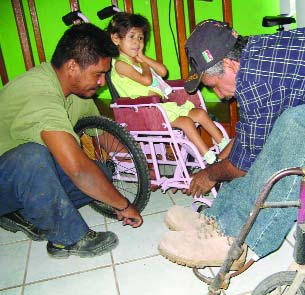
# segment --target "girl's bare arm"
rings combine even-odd
[[[125,62],[121,61],[117,61],[115,64],[115,68],[118,74],[124,77],[127,77],[145,86],[147,86],[151,85],[152,81],[152,74],[150,70],[149,65],[145,63],[141,64],[142,68],[142,73],[139,72],[130,65]]]
[[[164,77],[165,77],[167,73],[167,69],[164,64],[161,63],[155,60],[154,60],[140,52],[138,55],[137,59],[142,65],[145,63],[155,71],[159,76]]]

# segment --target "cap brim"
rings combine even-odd
[[[188,93],[192,93],[196,91],[198,88],[199,84],[200,84],[203,73],[198,74],[198,73],[193,70],[192,69],[190,73],[184,84],[184,88]]]

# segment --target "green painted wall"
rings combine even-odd
[[[251,34],[270,33],[275,32],[275,28],[265,28],[260,25],[264,15],[276,15],[280,13],[279,0],[232,0],[233,22],[235,29],[241,34],[246,35]],[[0,43],[3,53],[8,74],[10,80],[25,71],[21,48],[19,43],[18,34],[12,9],[11,0],[0,0]],[[51,57],[57,42],[67,28],[62,21],[61,17],[70,11],[69,0],[35,0],[42,37],[47,61],[49,61]],[[168,79],[180,79],[180,74],[179,63],[176,53],[174,40],[171,31],[170,27],[172,27],[176,42],[176,24],[173,0],[157,0],[160,23],[163,61],[166,65],[169,71]],[[195,0],[195,11],[196,23],[208,18],[222,20],[222,0],[205,1],[201,0]],[[112,4],[110,0],[79,0],[81,10],[88,18],[93,23],[104,29],[107,25],[109,20],[100,21],[95,13],[102,8]],[[134,12],[144,15],[151,21],[151,12],[150,1],[146,0],[134,0],[133,3]],[[155,58],[153,33],[146,49],[146,54],[153,58]],[[33,32],[28,9],[27,1],[23,0],[23,5],[29,29],[29,32]],[[30,36],[33,52],[35,64],[39,64],[33,33],[30,33]],[[203,90],[206,99],[212,101],[217,100],[214,94],[206,90]],[[100,95],[100,99],[109,100],[110,96],[108,90],[105,88]],[[123,0],[119,0],[118,5],[121,10],[124,10]],[[187,12],[187,0],[183,0],[185,9]],[[188,21],[186,21],[187,31],[187,35],[189,35]]]

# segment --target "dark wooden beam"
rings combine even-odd
[[[237,103],[235,99],[230,103],[230,135],[231,137],[235,137],[236,135],[236,124],[238,120],[238,114]],[[231,0],[222,0],[223,8],[223,20],[228,23],[229,23],[230,26],[233,26],[232,13],[232,4]]]
[[[134,1],[130,0],[124,0],[124,6],[125,12],[132,13],[133,13],[133,4],[132,2]]]
[[[75,11],[80,10],[80,8],[78,0],[68,0],[70,1],[70,5],[71,11]]]
[[[230,27],[231,26],[233,25],[232,16],[232,5],[231,0],[222,0],[223,14],[223,20],[228,23],[229,23]]]
[[[189,21],[190,31],[191,33],[194,29],[196,24],[195,16],[194,1],[194,0],[188,0],[188,7]]]
[[[184,47],[184,45],[186,41],[186,32],[185,25],[184,12],[183,1],[179,0],[175,0],[175,4],[176,22],[178,41],[178,45],[180,60],[180,65],[181,77],[182,79],[186,79],[188,75],[188,64],[186,55]]]
[[[1,47],[0,45],[0,73],[2,84],[4,85],[8,82],[8,78],[6,69],[4,60]]]
[[[32,23],[34,31],[34,33],[36,44],[37,49],[40,62],[45,62],[45,53],[44,51],[42,39],[37,14],[34,0],[28,0],[28,3],[30,11]]]
[[[152,19],[153,21],[153,29],[155,45],[156,58],[158,62],[163,63],[162,52],[161,40],[160,35],[159,19],[158,14],[157,0],[151,0]]]
[[[21,45],[26,70],[28,70],[34,66],[34,61],[31,46],[30,44],[28,31],[25,20],[23,7],[22,4],[21,0],[11,0],[12,2],[13,9],[18,31],[18,33]]]
[[[80,7],[79,2],[78,0],[69,0],[70,2],[70,8],[72,12],[75,11],[80,11]],[[78,24],[82,22],[82,20],[78,19],[74,20],[73,23],[74,25]]]

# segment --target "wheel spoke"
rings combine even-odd
[[[150,194],[150,184],[147,163],[144,155],[138,144],[128,132],[118,124],[107,118],[101,117],[88,117],[80,120],[74,128],[76,133],[80,136],[81,146],[88,157],[96,162],[101,169],[106,169],[111,173],[113,184],[122,195],[129,199],[132,204],[141,212],[148,202]],[[113,209],[105,204],[96,201],[91,205],[94,209],[108,217],[115,218],[116,215]]]

